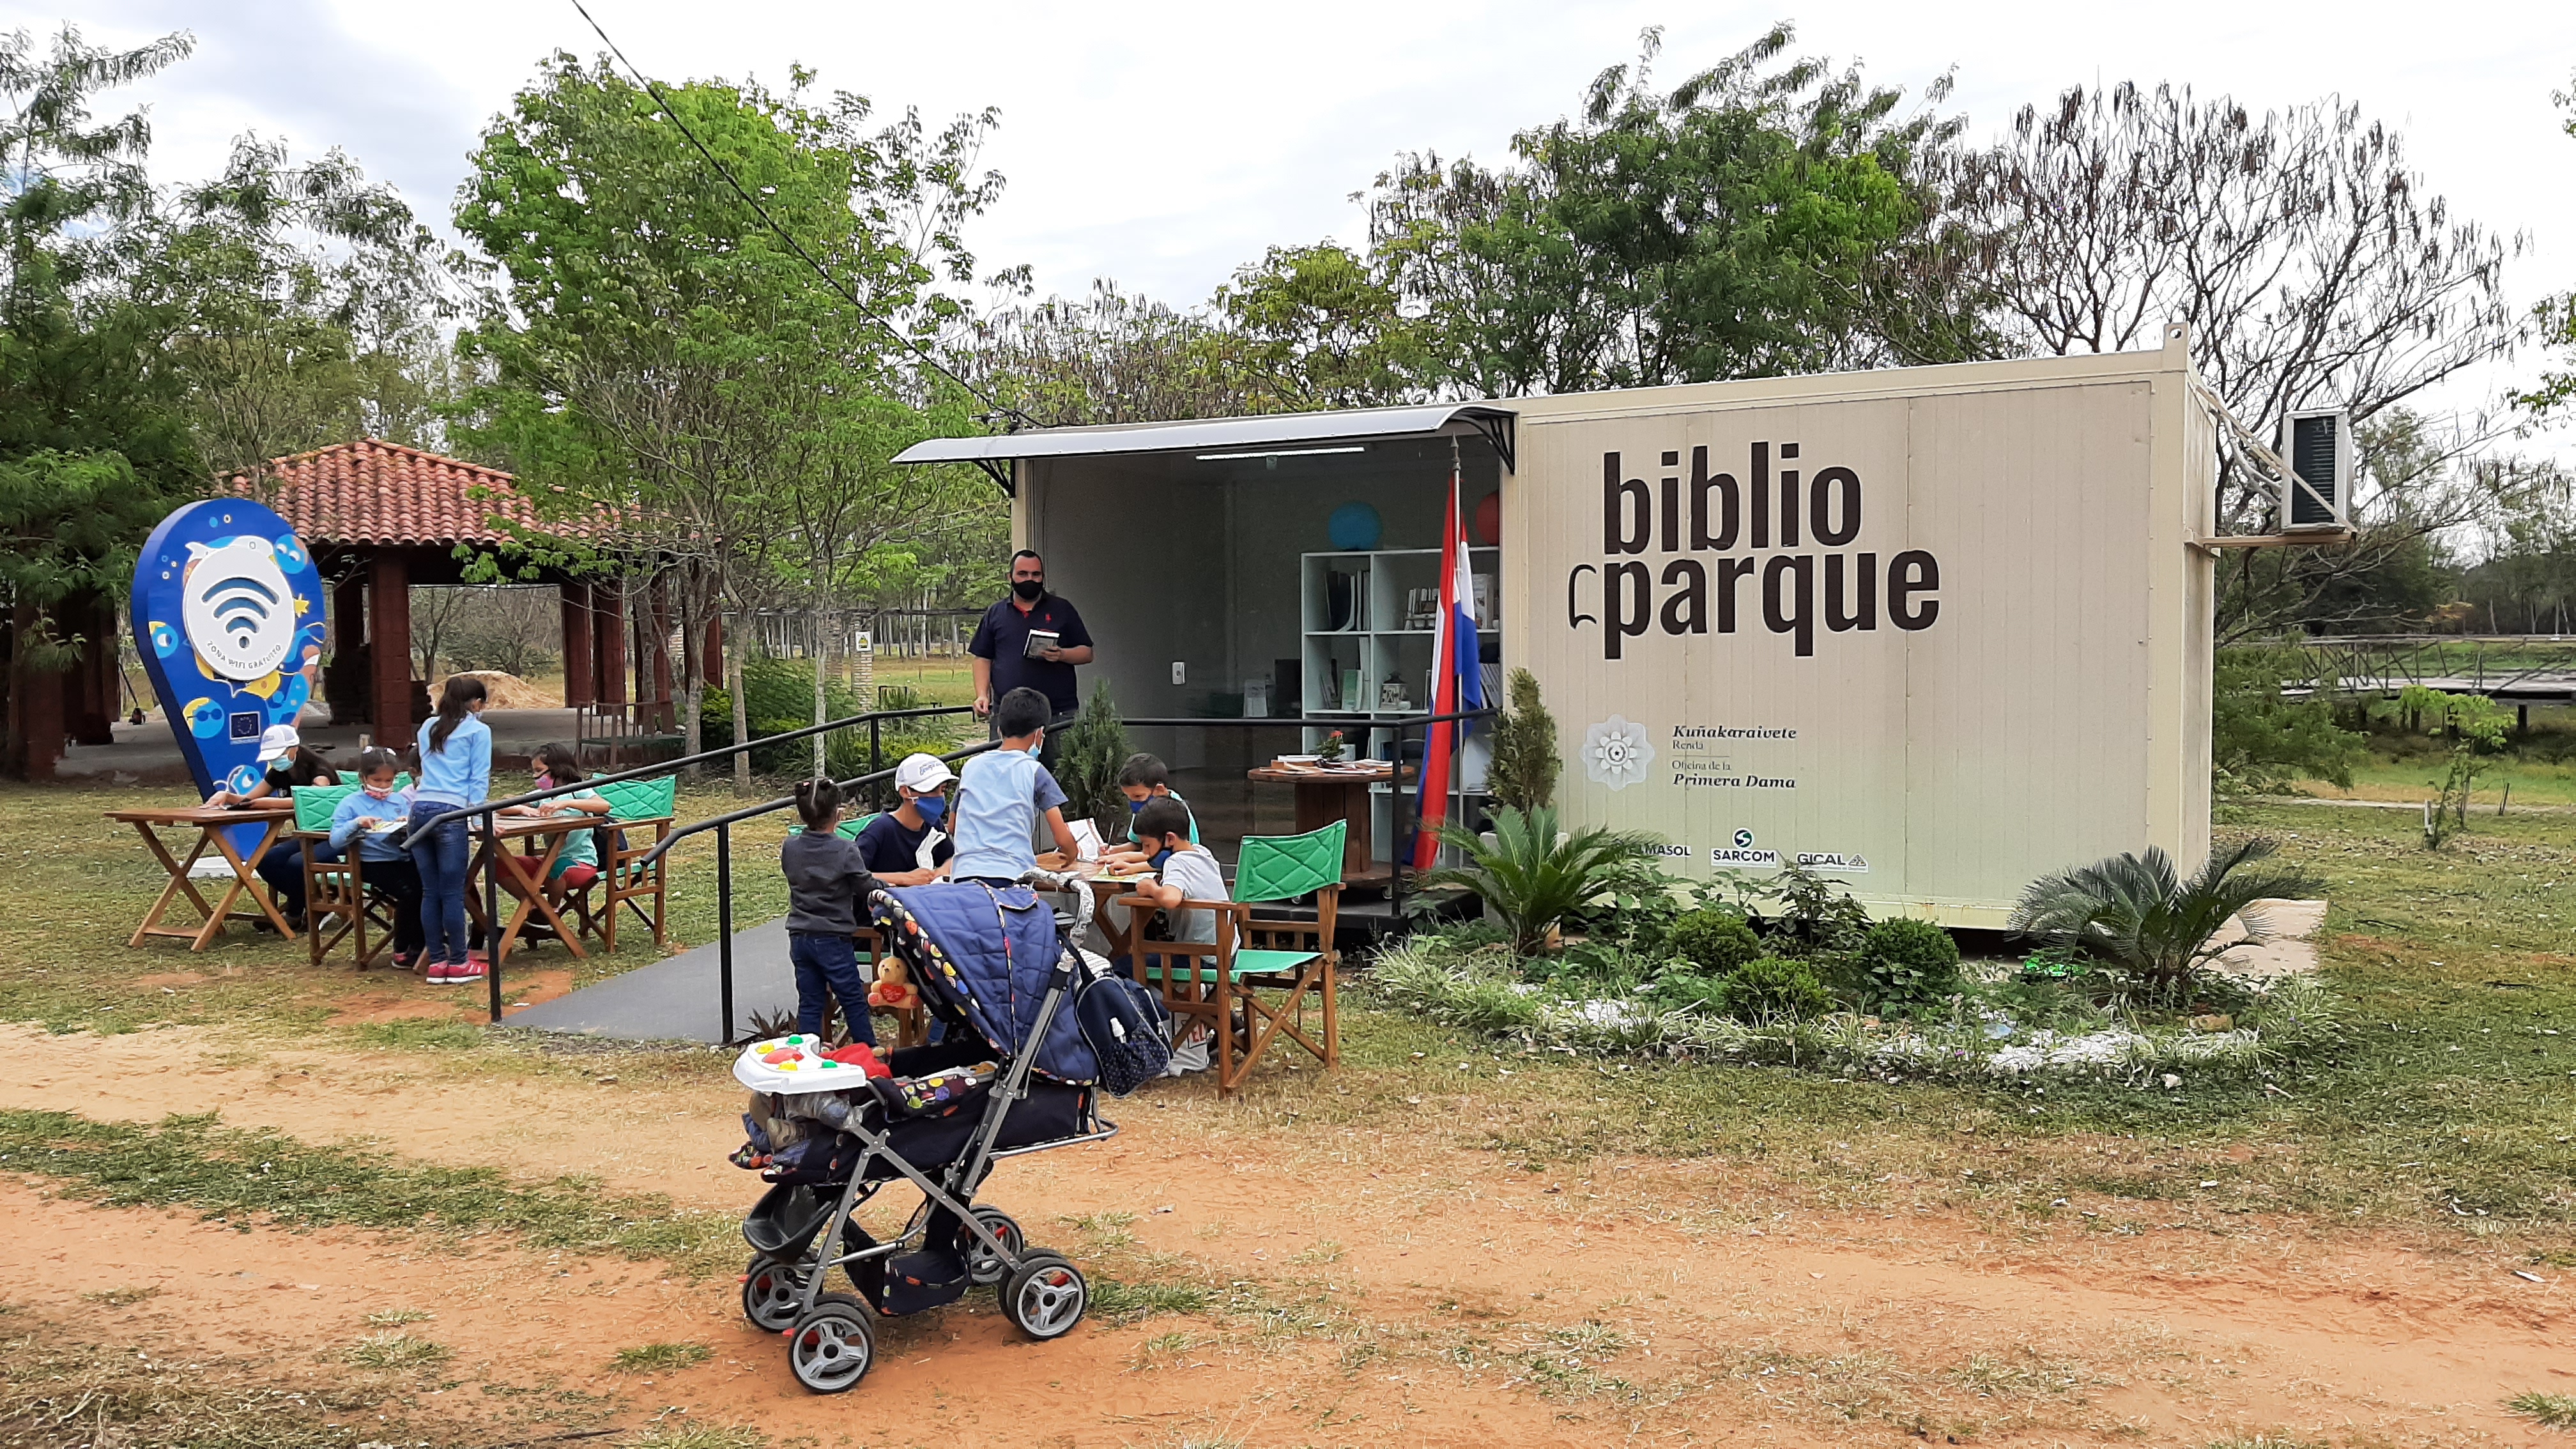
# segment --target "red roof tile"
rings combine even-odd
[[[225,490],[262,499],[286,519],[309,546],[504,544],[518,541],[505,523],[542,533],[579,537],[593,532],[590,524],[541,520],[510,473],[370,438],[271,460],[258,480],[239,473],[226,480]]]

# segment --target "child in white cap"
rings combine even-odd
[[[901,804],[870,819],[856,840],[868,870],[887,886],[916,886],[946,878],[954,848],[945,826],[948,802],[945,792],[956,777],[940,759],[927,753],[913,753],[900,762],[894,776]]]

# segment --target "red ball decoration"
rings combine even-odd
[[[1496,492],[1485,496],[1475,507],[1472,528],[1476,543],[1485,546],[1497,546],[1500,539],[1500,494]]]

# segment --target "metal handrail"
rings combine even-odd
[[[884,720],[919,718],[971,712],[971,706],[930,706],[899,710],[871,711],[604,776],[448,810],[407,831],[396,847],[407,851],[414,841],[451,821],[483,818],[482,834],[487,855],[498,854],[497,820],[499,811],[613,784],[672,775],[691,766],[863,724],[870,726],[872,758],[877,751]],[[725,1032],[730,1035],[731,947],[730,851],[723,847],[719,859],[720,916],[724,927],[725,983]],[[489,1019],[497,1024],[503,1013],[501,963],[487,947],[486,975]],[[492,944],[497,944],[499,928],[498,871],[486,869],[484,921]],[[666,838],[641,864],[657,861],[670,843]]]

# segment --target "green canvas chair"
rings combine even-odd
[[[609,952],[616,951],[620,905],[650,928],[657,946],[667,946],[667,856],[646,863],[644,858],[671,832],[676,805],[676,776],[664,776],[653,779],[607,783],[594,788],[612,808],[601,830],[600,873],[596,880],[567,897],[582,931],[598,937]],[[650,838],[640,838],[649,825]]]
[[[294,834],[305,841],[304,863],[308,927],[306,934],[311,962],[318,967],[343,940],[351,940],[358,969],[365,969],[390,946],[394,926],[391,900],[367,891],[355,841],[343,860],[319,861],[312,847],[327,841],[333,817],[342,801],[360,788],[354,784],[298,786],[293,791]],[[411,776],[397,775],[397,790],[410,788]]]
[[[1333,949],[1347,822],[1338,821],[1317,831],[1290,837],[1246,837],[1241,844],[1231,901],[1186,901],[1178,910],[1213,910],[1217,920],[1213,943],[1182,943],[1150,939],[1139,929],[1135,959],[1139,979],[1156,986],[1174,1017],[1202,1025],[1210,1034],[1211,1060],[1221,1094],[1236,1090],[1279,1037],[1287,1037],[1330,1068],[1338,1065],[1337,952]],[[1295,900],[1312,894],[1318,917],[1313,923],[1260,917],[1254,908]],[[1319,1010],[1318,1031],[1310,1036],[1306,1015],[1310,1003]]]

